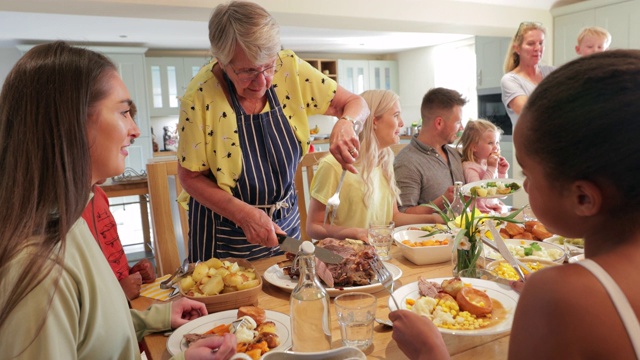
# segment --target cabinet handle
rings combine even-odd
[[[482,70],[480,70],[478,71],[477,82],[477,86],[481,86],[482,84]]]

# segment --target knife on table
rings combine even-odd
[[[324,248],[316,246],[315,249],[315,256],[320,260],[325,263],[334,264],[340,264],[345,259],[342,256]],[[285,235],[280,234],[276,234],[278,238],[278,241],[282,250],[295,254],[299,252],[300,245],[302,244],[302,241]]]
[[[493,237],[495,243],[500,253],[505,260],[512,266],[520,278],[524,282],[525,280],[525,276],[522,270],[519,265],[519,263],[513,255],[509,250],[506,244],[502,238],[499,232],[492,221],[488,221],[487,224],[490,231]]]

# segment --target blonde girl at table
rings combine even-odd
[[[154,306],[143,312],[129,310],[126,298],[99,246],[81,215],[91,196],[91,187],[100,180],[123,173],[129,145],[141,134],[130,115],[131,98],[113,63],[103,55],[60,42],[34,46],[19,60],[6,78],[0,97],[0,168],[7,170],[0,178],[0,228],[0,337],[3,358],[100,359],[140,359],[138,341],[151,332],[170,330],[208,312],[202,303],[186,299]],[[235,353],[235,337],[206,339],[176,356],[177,359],[220,359]]]
[[[320,162],[311,184],[309,209],[307,223],[307,232],[313,239],[323,239],[329,237],[339,239],[351,238],[368,241],[367,230],[371,222],[388,224],[391,220],[398,226],[410,224],[443,222],[436,214],[406,214],[399,211],[398,206],[400,191],[396,185],[393,165],[394,154],[390,146],[398,143],[400,131],[404,125],[401,115],[401,108],[398,95],[389,90],[369,90],[360,95],[367,103],[370,113],[359,136],[361,146],[359,155],[353,166],[359,171],[355,174],[347,172],[340,194],[340,203],[334,223],[324,223],[326,204],[337,188],[342,169],[338,161],[331,155],[324,157]]]
[[[636,139],[640,131],[640,103],[637,98],[640,87],[640,50],[615,50],[577,59],[561,67],[542,81],[529,100],[513,136],[519,160],[526,177],[524,186],[530,196],[532,210],[551,232],[572,238],[585,238],[585,261],[543,269],[530,276],[523,288],[521,283],[515,283],[522,292],[517,306],[509,343],[509,358],[521,360],[536,359],[640,359],[640,271],[640,206],[640,142]],[[400,310],[391,313],[390,318],[394,323],[393,337],[403,352],[411,359],[447,359],[448,354],[441,336],[432,322],[409,311]]]
[[[501,179],[507,178],[507,172],[509,168],[509,163],[504,157],[500,155],[500,136],[503,131],[489,121],[483,119],[473,120],[468,122],[460,139],[458,144],[462,145],[462,166],[466,184],[482,180]],[[506,205],[496,198],[484,199],[478,198],[476,201],[476,209],[484,213],[496,213],[501,214]]]

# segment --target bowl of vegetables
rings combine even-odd
[[[531,240],[513,239],[504,239],[504,241],[511,253],[517,258],[521,260],[526,259],[550,261],[561,264],[566,260],[566,253],[564,248],[557,245],[545,242]],[[504,259],[501,255],[492,249],[485,247],[485,256],[488,261],[499,260]]]
[[[204,262],[200,262],[195,265],[193,273],[182,278],[179,283],[180,291],[183,296],[204,303],[210,313],[224,310],[235,309],[240,306],[251,305],[258,305],[258,296],[262,287],[261,277],[251,263],[244,259],[228,258],[222,259],[212,258]]]
[[[396,243],[400,249],[403,256],[416,265],[424,265],[444,262],[450,260],[453,244],[453,235],[449,233],[440,233],[433,235],[425,231],[419,230],[403,230],[395,232],[393,236]]]

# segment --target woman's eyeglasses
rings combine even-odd
[[[246,70],[238,71],[230,64],[228,64],[232,69],[234,73],[235,73],[239,80],[247,82],[252,81],[258,77],[261,73],[265,77],[272,77],[279,71],[282,66],[282,61],[278,54],[278,58],[276,61],[275,65],[264,69],[263,70],[251,69]]]

